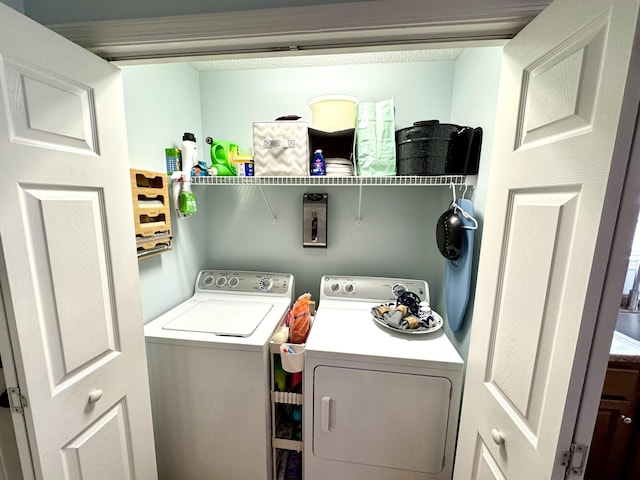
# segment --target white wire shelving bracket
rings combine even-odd
[[[269,212],[271,215],[273,224],[277,224],[277,218],[264,191],[261,184],[260,186],[259,184],[259,188],[262,195],[265,203]]]
[[[362,208],[362,186],[466,186],[475,187],[478,176],[452,175],[443,175],[441,176],[399,176],[377,177],[343,177],[321,176],[305,176],[287,177],[283,176],[273,177],[256,177],[214,176],[192,177],[191,181],[192,185],[253,185],[258,186],[271,216],[273,224],[277,224],[277,218],[262,187],[267,186],[359,186],[357,223],[359,226],[362,222],[361,212]]]

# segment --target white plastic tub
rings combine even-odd
[[[309,106],[312,112],[312,126],[314,129],[331,132],[355,128],[356,124],[356,109],[357,99],[353,97],[344,95],[326,95],[314,98],[310,101]]]

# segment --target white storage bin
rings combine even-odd
[[[308,126],[306,122],[288,121],[277,121],[273,122],[253,122],[254,176],[308,176],[310,160],[308,137]]]

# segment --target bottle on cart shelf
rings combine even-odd
[[[286,391],[287,374],[282,367],[279,356],[274,359],[274,382],[276,391]]]

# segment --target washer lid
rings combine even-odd
[[[190,331],[216,334],[226,336],[247,337],[251,335],[273,307],[272,303],[240,301],[211,301],[205,300],[197,303],[191,308],[166,324],[163,329],[169,330]]]

